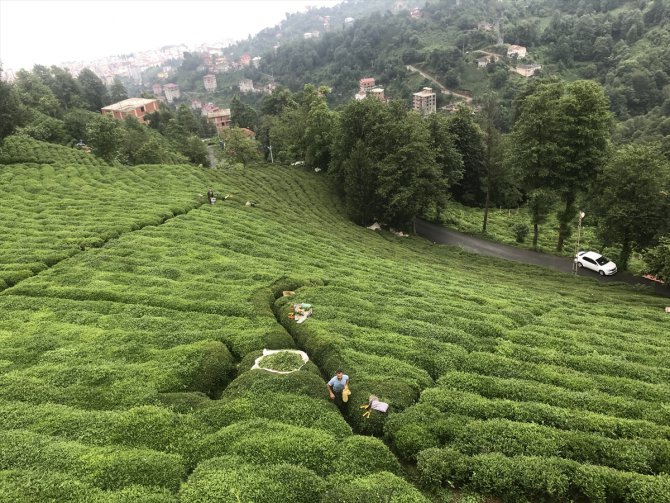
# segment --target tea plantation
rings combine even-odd
[[[662,311],[666,300],[616,283],[602,284],[524,265],[475,256],[415,239],[370,231],[348,223],[323,174],[279,166],[215,170],[178,166],[121,167],[29,158],[0,165],[0,418],[0,501],[297,502],[451,502],[453,488],[502,501],[670,502],[670,317]],[[312,360],[298,371],[284,375],[250,368],[263,349],[303,349]],[[328,399],[324,381],[341,365],[351,378],[353,395],[344,415]],[[300,326],[287,316],[295,301],[313,304],[313,316]],[[361,415],[371,393],[390,404],[389,413]],[[202,197],[208,186],[229,197],[209,206]]]

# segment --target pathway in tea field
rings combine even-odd
[[[545,254],[515,247],[476,237],[436,225],[416,218],[416,231],[418,235],[438,244],[444,244],[458,247],[468,252],[546,267],[562,272],[572,274],[572,260],[568,258]],[[670,289],[664,286],[644,278],[636,276],[626,272],[619,272],[613,276],[600,276],[595,272],[583,270],[578,270],[578,275],[606,282],[623,282],[634,285],[644,285],[650,287],[655,293],[666,296],[670,296]]]

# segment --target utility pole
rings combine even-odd
[[[579,250],[579,246],[582,220],[585,216],[585,212],[580,210],[579,215],[578,224],[578,228],[576,244],[574,257],[573,262],[573,273],[575,277],[577,275],[578,265],[577,258],[577,254]]]

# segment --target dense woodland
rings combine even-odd
[[[391,227],[409,230],[415,216],[448,223],[444,209],[447,199],[485,209],[482,230],[486,232],[488,208],[526,206],[532,215],[533,242],[536,246],[538,229],[554,213],[558,221],[556,248],[561,252],[575,227],[578,210],[586,210],[603,246],[614,251],[614,258],[624,270],[633,252],[645,252],[649,271],[663,278],[670,278],[670,12],[669,0],[628,2],[618,1],[542,2],[444,1],[426,3],[419,18],[412,18],[401,3],[379,2],[366,6],[378,11],[346,27],[340,22],[351,8],[362,8],[358,1],[289,17],[283,23],[231,48],[231,54],[268,48],[259,67],[235,74],[258,79],[271,74],[282,85],[270,95],[237,94],[228,102],[234,125],[255,131],[256,140],[232,130],[211,143],[212,153],[225,163],[288,162],[304,161],[306,167],[330,173],[352,219],[363,226],[376,221]],[[107,162],[127,164],[188,162],[209,165],[205,140],[216,134],[212,127],[188,106],[185,99],[150,116],[148,128],[131,118],[121,123],[98,114],[100,107],[128,96],[120,80],[108,88],[88,69],[75,78],[61,68],[36,66],[30,71],[20,71],[14,84],[1,83],[2,138],[14,134],[70,146],[82,141]],[[409,99],[418,86],[429,83],[406,70],[407,63],[425,69],[450,88],[473,94],[472,106],[424,117],[409,109]],[[514,61],[503,59],[481,71],[476,69],[477,50],[503,54],[509,43],[523,44],[529,49],[525,62],[542,63],[542,70],[529,80],[509,71]],[[185,53],[174,74],[187,96],[201,86],[202,62],[200,55]],[[373,75],[391,99],[388,103],[351,100],[360,78]],[[330,11],[333,29],[314,40],[302,40],[300,36]],[[477,28],[483,23],[498,24],[505,45],[498,45],[497,31]],[[438,105],[453,97],[441,94]]]

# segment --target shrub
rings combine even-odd
[[[262,466],[245,463],[242,458],[234,457],[213,458],[200,464],[180,491],[179,500],[185,503],[208,503],[212,501],[236,503],[240,501],[252,501],[256,503],[313,503],[320,500],[325,488],[325,482],[312,471],[300,466],[285,464]]]
[[[56,470],[78,477],[83,481],[104,489],[117,489],[132,485],[156,486],[176,490],[186,473],[180,456],[161,453],[144,449],[127,449],[116,447],[90,447],[74,442],[66,442],[54,438],[18,430],[0,432],[0,444],[4,446],[0,456],[0,469],[12,469],[16,468],[42,470]]]
[[[529,226],[524,223],[520,222],[513,224],[511,228],[514,235],[517,243],[524,243],[527,236],[529,232]]]
[[[217,396],[230,379],[234,366],[234,359],[225,345],[217,341],[200,341],[195,343],[176,347],[160,352],[160,359],[153,360],[146,364],[146,367],[151,368],[155,373],[160,375],[160,391],[166,392],[187,391],[199,391],[213,397]]]
[[[211,405],[212,401],[205,393],[199,392],[177,392],[173,393],[161,393],[157,396],[160,403],[178,413],[189,413],[195,410],[207,407]]]
[[[270,419],[297,426],[316,429],[325,431],[337,437],[345,437],[351,435],[351,429],[334,405],[326,401],[325,386],[321,399],[289,393],[279,393],[263,392],[251,393],[247,396],[230,399],[225,398],[209,407],[194,414],[198,420],[215,429],[219,429],[237,422],[255,419]]]
[[[585,500],[597,503],[648,503],[666,501],[670,490],[670,477],[666,474],[654,476],[618,471],[608,467],[580,464],[574,461],[548,457],[527,457],[523,456],[507,457],[497,453],[468,456],[453,449],[427,449],[419,454],[417,466],[421,483],[428,487],[448,487],[454,485],[501,498],[506,501],[575,500]]]
[[[293,426],[278,422],[266,420],[254,420],[230,425],[213,434],[204,436],[198,447],[198,459],[202,460],[223,455],[235,454],[254,464],[267,464],[292,463],[309,469],[323,475],[334,462],[336,442],[335,437],[323,431]]]
[[[338,503],[342,502],[353,503],[384,503],[388,502],[409,503],[426,503],[430,502],[416,488],[401,478],[391,473],[385,472],[378,472],[367,476],[354,478],[346,475],[333,476],[328,479],[328,488],[320,503]]]
[[[400,475],[400,466],[395,457],[384,443],[378,438],[355,435],[345,439],[337,445],[336,457],[334,467],[335,472],[355,476],[367,475],[378,472],[388,472]]]
[[[302,371],[284,375],[271,373],[260,370],[247,371],[236,378],[225,390],[222,398],[226,400],[258,393],[290,393],[303,395],[315,398],[322,398],[327,397],[325,383],[319,375],[306,369],[307,365]]]
[[[391,412],[399,412],[414,403],[418,397],[418,390],[413,386],[396,380],[379,380],[365,379],[352,381],[351,394],[347,411],[347,420],[356,433],[382,436],[384,423]],[[389,403],[389,410],[385,413],[372,411],[369,417],[363,417],[363,411],[360,406],[368,403],[370,395],[376,395],[381,401]]]

